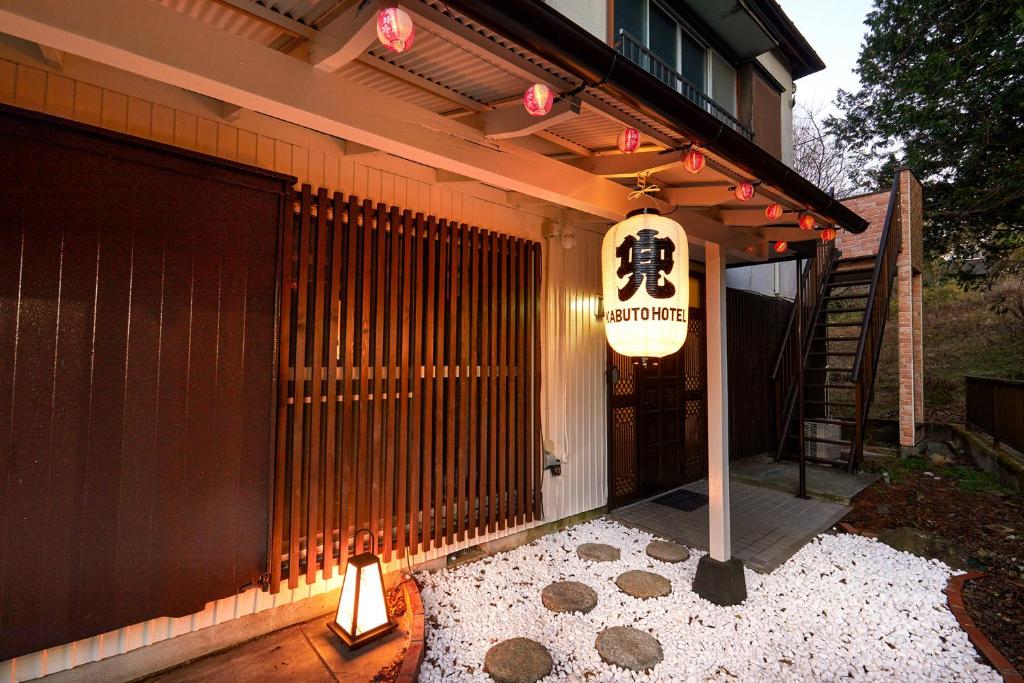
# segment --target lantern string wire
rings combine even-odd
[[[657,203],[652,194],[660,192],[661,188],[657,185],[652,184],[648,184],[651,173],[650,171],[643,171],[637,174],[637,184],[636,189],[628,194],[627,198],[632,201],[644,198],[650,199],[655,208],[657,208]]]

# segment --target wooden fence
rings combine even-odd
[[[992,436],[994,440],[1005,443],[1020,451],[1024,451],[1024,381],[976,377],[966,376],[966,421],[968,425],[983,430]]]
[[[279,382],[271,541],[271,591],[277,591],[285,575],[290,588],[297,586],[302,573],[310,584],[321,567],[326,578],[348,556],[353,531],[366,527],[373,534],[385,561],[533,520],[540,515],[542,460],[539,414],[540,314],[540,244],[336,193],[313,192],[307,184],[298,194],[292,230],[286,230],[283,242]]]

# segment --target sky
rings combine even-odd
[[[865,30],[864,20],[872,5],[871,0],[779,0],[781,6],[825,63],[826,69],[797,81],[796,97],[798,104],[813,109],[818,106],[822,107],[822,114],[839,113],[832,104],[839,89],[855,92],[858,88],[858,80],[854,70]]]

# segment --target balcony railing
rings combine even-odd
[[[753,132],[699,88],[652,52],[635,37],[621,28],[614,46],[618,52],[711,114],[717,119],[749,139],[753,140]]]

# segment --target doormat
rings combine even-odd
[[[707,495],[683,489],[680,489],[654,499],[652,502],[684,511],[693,511],[707,505],[709,499]]]

